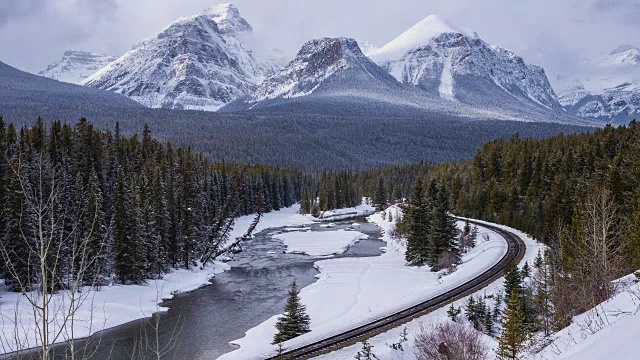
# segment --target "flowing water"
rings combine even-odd
[[[305,255],[284,253],[286,248],[282,242],[272,237],[276,232],[287,232],[289,228],[273,228],[264,230],[244,244],[244,251],[235,255],[230,264],[232,269],[213,277],[212,285],[189,293],[177,295],[171,300],[166,301],[161,305],[169,308],[168,312],[156,314],[152,319],[138,320],[100,332],[89,338],[92,343],[93,359],[147,359],[154,358],[152,349],[156,349],[154,323],[158,320],[159,326],[158,337],[164,354],[163,359],[213,359],[235,349],[228,342],[243,337],[246,331],[282,311],[291,280],[296,279],[300,289],[316,281],[317,271],[313,265],[319,258]],[[379,239],[381,235],[379,228],[363,219],[335,222],[332,228],[323,227],[324,223],[307,226],[314,232],[327,232],[351,228],[354,220],[361,224],[354,229],[369,235],[369,239],[359,241],[338,257],[352,257],[379,256],[385,243]],[[60,354],[55,358],[66,358]],[[57,352],[63,350],[61,345]]]

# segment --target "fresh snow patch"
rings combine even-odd
[[[451,100],[455,100],[453,90],[453,84],[452,65],[451,58],[448,54],[445,59],[441,76],[439,88],[439,92],[441,97],[445,99]]]
[[[339,231],[307,232],[293,232],[276,235],[274,238],[283,241],[287,248],[287,252],[292,253],[300,253],[315,256],[324,256],[344,253],[348,248],[358,241],[368,238],[368,235],[355,231],[337,230]]]
[[[318,281],[302,289],[300,295],[311,318],[311,332],[284,343],[285,348],[294,348],[352,328],[436,296],[469,280],[499,261],[506,252],[507,246],[503,238],[488,229],[480,228],[479,239],[485,234],[489,234],[489,242],[479,241],[477,246],[471,251],[463,256],[463,262],[453,274],[444,276],[442,272],[432,273],[428,267],[406,267],[404,258],[405,244],[390,237],[395,224],[385,220],[388,216],[383,217],[380,212],[369,217],[369,221],[381,227],[384,234],[383,239],[387,244],[385,253],[377,257],[327,259],[316,262],[316,266],[320,272]],[[275,333],[275,324],[280,314],[247,331],[244,338],[231,342],[241,348],[224,355],[218,359],[260,359],[274,354],[274,347],[271,342]],[[332,359],[351,359],[361,346],[357,344],[354,352],[350,346],[348,352],[341,351],[325,355]],[[394,219],[399,219],[402,215],[400,208],[393,206],[385,211],[392,214]],[[376,342],[375,354],[387,346],[383,343]],[[382,359],[391,359],[396,357],[387,357],[378,355]],[[459,227],[463,227],[464,222],[458,222]]]

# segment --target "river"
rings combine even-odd
[[[285,253],[286,248],[281,241],[273,238],[274,233],[292,230],[286,227],[265,229],[244,244],[244,251],[234,255],[233,260],[229,262],[231,269],[214,277],[211,285],[192,292],[178,295],[166,301],[161,305],[170,309],[166,312],[155,314],[152,319],[142,319],[102,331],[78,344],[88,349],[92,359],[154,359],[155,337],[157,332],[163,359],[215,359],[222,354],[235,350],[228,342],[243,337],[246,331],[277,314],[282,313],[291,281],[295,278],[300,288],[313,284],[318,273],[313,263],[321,258],[306,255]],[[380,229],[362,218],[335,222],[335,227],[327,228],[326,224],[318,223],[307,226],[313,232],[328,232],[351,228],[354,221],[360,223],[355,230],[370,235],[368,239],[357,242],[344,253],[334,257],[354,257],[379,256],[385,243],[380,240]],[[65,347],[61,345],[56,350],[56,359],[64,359]],[[160,324],[156,333],[154,325]]]

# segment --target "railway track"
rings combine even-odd
[[[489,229],[499,234],[507,241],[508,249],[506,253],[499,262],[478,276],[457,287],[437,296],[416,305],[389,315],[374,321],[295,349],[290,350],[279,356],[270,357],[266,359],[307,359],[348,346],[392,329],[449,304],[456,300],[469,295],[485,287],[501,277],[507,265],[513,261],[519,262],[523,258],[525,251],[524,241],[512,233],[495,226],[484,224],[470,220],[470,223]]]

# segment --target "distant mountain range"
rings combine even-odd
[[[629,45],[622,45],[607,55],[590,61],[583,62],[579,71],[580,78],[572,80],[575,84],[573,88],[561,95],[559,100],[568,112],[576,116],[599,119],[610,122],[623,124],[628,123],[630,119],[640,118],[640,49]]]
[[[49,66],[38,74],[50,78],[64,82],[75,84],[79,84],[88,77],[117,59],[117,57],[103,54],[79,50],[69,50],[64,53],[62,59]]]
[[[557,97],[542,67],[529,64],[511,51],[486,43],[477,34],[454,29],[438,16],[428,16],[390,42],[380,47],[346,38],[321,38],[305,43],[294,59],[287,62],[281,52],[260,53],[250,24],[232,4],[214,6],[194,16],[177,20],[155,35],[145,40],[117,59],[84,52],[67,52],[62,60],[43,71],[41,75],[122,94],[148,107],[233,112],[239,111],[362,115],[459,117],[466,118],[590,124],[595,122],[583,118],[624,122],[631,113],[623,104],[636,101],[627,88],[594,93],[577,91]],[[632,47],[618,49],[615,55],[616,61],[626,64],[637,63]],[[89,76],[89,69],[99,69]]]

